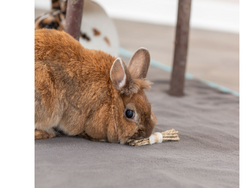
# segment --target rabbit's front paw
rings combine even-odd
[[[105,139],[96,139],[91,137],[84,132],[78,135],[78,136],[82,137],[88,140],[98,142],[107,142],[107,140]]]
[[[50,134],[47,133],[47,132],[39,130],[35,130],[35,137],[36,141],[38,139],[45,139],[54,137],[56,135]]]

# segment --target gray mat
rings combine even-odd
[[[80,138],[62,136],[50,139],[35,141],[35,184],[36,188],[40,188],[61,187],[59,188],[78,187],[125,187],[193,187],[214,187],[239,187],[239,98],[232,95],[223,93],[217,90],[210,88],[196,80],[187,80],[186,85],[186,95],[180,98],[168,96],[167,92],[169,85],[169,73],[154,67],[150,67],[148,77],[154,84],[151,90],[147,94],[152,106],[158,121],[155,131],[164,131],[173,128],[179,131],[180,142],[166,142],[159,144],[137,147],[116,144],[93,142]]]

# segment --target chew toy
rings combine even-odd
[[[145,138],[140,140],[133,140],[131,139],[127,141],[127,144],[131,146],[141,146],[151,144],[151,145],[157,143],[161,143],[165,141],[179,141],[180,139],[178,135],[178,131],[174,130],[176,129],[172,129],[161,133],[157,132],[152,134],[149,138]]]

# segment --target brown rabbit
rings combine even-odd
[[[58,31],[51,29],[41,29],[35,31],[35,139],[41,139],[55,137],[54,127],[71,136],[78,135],[95,141],[119,142],[124,145],[128,139],[140,139],[150,136],[156,124],[157,120],[152,111],[150,103],[142,89],[150,89],[150,83],[146,78],[150,60],[149,52],[143,48],[138,49],[131,59],[127,67],[121,58],[115,58],[108,54],[100,51],[86,49],[76,40],[68,34],[62,31]]]

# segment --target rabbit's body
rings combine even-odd
[[[142,102],[146,96],[143,90],[137,88],[136,95],[128,92],[133,89],[130,84],[130,90],[123,91],[117,89],[118,86],[114,84],[115,81],[111,79],[111,70],[116,70],[116,64],[113,69],[112,66],[117,59],[101,51],[89,50],[84,48],[80,43],[64,32],[52,30],[43,29],[35,31],[35,130],[36,139],[42,138],[55,137],[54,128],[56,127],[69,135],[81,135],[96,140],[106,140],[110,142],[119,142],[124,143],[130,137],[134,135],[139,130],[138,126],[125,126],[125,124],[129,124],[128,120],[124,118],[124,101],[128,98],[141,101],[135,97],[143,97]],[[129,76],[125,76],[125,80],[121,80],[119,70],[120,64],[116,63],[118,68],[114,75],[119,83],[122,81],[127,83]],[[141,81],[141,85],[146,84],[146,81]],[[151,135],[154,125],[149,131]],[[117,78],[117,72],[119,73]]]

